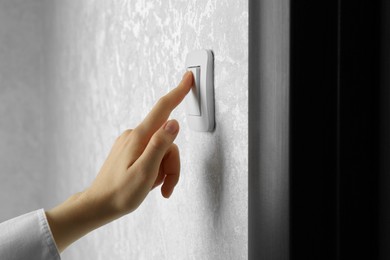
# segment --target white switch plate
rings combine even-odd
[[[187,54],[186,63],[185,63],[187,70],[191,70],[195,67],[199,67],[199,88],[197,92],[188,93],[190,94],[186,98],[186,102],[191,102],[187,107],[186,111],[188,124],[191,129],[197,131],[206,132],[210,132],[214,130],[215,123],[214,120],[214,69],[213,54],[211,50],[197,50]],[[194,111],[191,109],[198,105],[193,103],[197,101],[196,100],[193,95],[193,93],[198,93],[199,97],[200,109],[200,115],[194,115]]]

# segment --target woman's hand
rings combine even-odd
[[[184,98],[190,90],[193,83],[192,73],[186,72],[179,86],[161,98],[144,120],[134,130],[127,130],[117,138],[107,158],[92,185],[82,192],[74,195],[64,202],[46,213],[50,227],[60,253],[70,244],[94,229],[135,210],[143,201],[151,189],[162,184],[161,193],[166,198],[170,197],[179,179],[180,169],[180,160],[178,147],[173,143],[179,131],[179,123],[175,120],[167,121],[170,114]]]

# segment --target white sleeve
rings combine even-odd
[[[2,223],[0,223],[0,259],[5,260],[22,260],[26,259],[30,260],[57,260],[61,259],[49,226],[46,217],[44,210],[40,209],[9,220]]]

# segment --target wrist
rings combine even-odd
[[[97,198],[91,196],[89,192],[85,191],[83,192],[77,193],[71,196],[64,202],[52,209],[46,212],[47,219],[55,241],[60,252],[62,252],[66,247],[91,231],[100,227],[101,226],[110,222],[118,217],[110,210],[106,207],[104,207],[104,202]]]

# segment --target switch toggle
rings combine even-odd
[[[191,67],[187,69],[193,73],[194,83],[190,92],[187,96],[186,101],[186,110],[188,115],[195,116],[199,116],[201,115],[200,104],[200,67]]]
[[[190,129],[201,132],[212,132],[215,126],[214,103],[214,56],[212,50],[198,50],[188,53],[187,56],[185,66],[187,70],[192,71],[194,78],[194,85],[191,90],[187,95],[185,100],[187,121]]]

